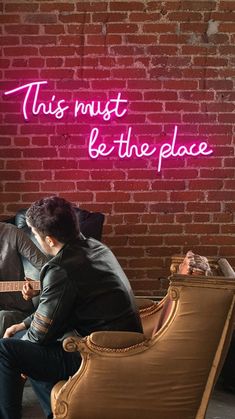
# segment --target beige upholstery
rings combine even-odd
[[[160,302],[152,301],[154,300],[146,299],[136,298],[136,302],[139,309],[140,316],[144,334],[146,338],[148,338],[152,336],[153,332],[158,326],[160,321],[163,308],[167,298],[167,296],[165,296]]]
[[[68,338],[65,343],[65,350],[79,350],[83,359],[82,365],[75,375],[66,382],[59,383],[53,388],[51,399],[55,419],[176,419],[204,419],[209,398],[228,348],[231,335],[234,310],[235,281],[231,279],[200,277],[173,274],[167,296],[171,303],[170,310],[161,328],[150,339],[141,334],[126,332],[97,332],[83,339]]]

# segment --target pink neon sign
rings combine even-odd
[[[171,143],[163,143],[160,148],[158,158],[158,167],[157,171],[160,172],[162,168],[162,160],[171,157],[182,157],[186,155],[190,156],[209,155],[213,153],[213,150],[208,148],[208,144],[206,142],[194,143],[191,146],[183,145],[176,149],[177,130],[179,129],[175,125],[174,134]],[[121,159],[124,158],[137,157],[139,158],[144,156],[149,157],[157,152],[157,147],[151,146],[147,143],[142,143],[141,145],[131,144],[131,127],[129,127],[126,139],[122,133],[119,140],[114,140],[113,143],[118,144],[117,149],[118,155]],[[99,133],[99,128],[93,128],[90,135],[89,144],[89,154],[91,158],[95,159],[101,156],[110,156],[115,150],[115,145],[111,146],[104,143],[96,144]]]
[[[87,115],[91,117],[100,117],[105,121],[110,121],[112,117],[121,118],[126,114],[127,110],[126,106],[128,101],[122,97],[121,92],[117,92],[117,96],[105,102],[97,101],[84,102],[77,100],[73,103],[66,103],[65,99],[57,100],[54,93],[49,101],[45,102],[40,99],[41,88],[48,83],[45,81],[39,81],[37,82],[28,83],[14,89],[5,92],[6,97],[13,94],[24,94],[23,105],[23,115],[25,120],[28,121],[30,116],[45,115],[49,115],[54,117],[58,120],[62,119],[67,112],[71,111],[75,119],[83,115]],[[115,152],[121,159],[134,157],[139,158],[152,156],[158,153],[158,164],[157,171],[161,172],[163,160],[171,157],[196,156],[206,156],[213,153],[206,142],[199,142],[188,145],[176,146],[178,126],[175,126],[172,140],[161,145],[160,149],[147,143],[137,144],[133,144],[131,137],[133,127],[129,127],[125,138],[123,132],[118,140],[113,140],[112,144],[107,144],[99,140],[99,128],[95,127],[91,130],[88,147],[88,154],[92,159],[96,159],[101,156],[106,157]]]

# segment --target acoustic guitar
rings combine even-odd
[[[22,291],[23,287],[23,285],[27,282],[25,281],[0,281],[0,293],[3,292],[7,292]],[[40,290],[40,281],[32,280],[34,281],[29,281],[31,286],[34,290]]]

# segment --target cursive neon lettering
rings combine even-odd
[[[127,100],[121,98],[121,93],[118,93],[117,98],[111,99],[103,104],[103,106],[101,101],[93,101],[89,103],[85,103],[77,100],[75,101],[74,112],[74,116],[77,117],[79,113],[79,112],[84,115],[89,114],[91,118],[92,117],[101,115],[104,121],[108,121],[111,119],[111,115],[114,114],[115,117],[120,118],[127,112],[127,109],[120,110],[120,105],[125,103],[126,105],[127,101]]]
[[[160,148],[158,164],[158,172],[162,171],[161,170],[162,164],[162,159],[166,159],[170,157],[170,156],[175,157],[182,157],[185,155],[192,156],[205,155],[209,155],[213,153],[213,149],[208,149],[208,145],[206,142],[202,142],[197,144],[195,143],[190,146],[188,150],[187,145],[180,146],[177,150],[175,150],[177,134],[177,126],[175,126],[174,131],[172,142],[171,144],[167,143],[164,143]],[[193,150],[196,149],[195,151]]]
[[[41,90],[48,82],[44,80],[42,81],[27,83],[14,89],[4,92],[6,96],[17,94],[23,94],[23,115],[26,121],[32,116],[43,115],[48,116],[52,116],[59,120],[62,119],[67,111],[71,112],[75,119],[81,115],[87,115],[91,117],[101,117],[105,122],[110,121],[112,117],[121,118],[127,113],[127,100],[123,98],[119,91],[115,97],[111,98],[107,101],[97,101],[83,102],[78,99],[72,104],[66,104],[66,100],[62,98],[58,100],[55,93],[51,95],[50,99],[45,101],[41,100]],[[128,127],[127,134],[121,133],[119,139],[109,139],[108,144],[103,141],[99,138],[100,133],[98,128],[96,127],[91,130],[89,139],[88,150],[89,156],[93,159],[100,157],[106,157],[115,152],[120,159],[127,158],[140,158],[153,156],[158,150],[156,146],[146,143],[134,143],[132,140],[132,127]],[[161,172],[163,161],[169,158],[181,158],[184,156],[190,156],[195,157],[200,155],[207,156],[214,152],[205,141],[189,144],[177,145],[177,137],[178,127],[175,126],[172,140],[162,144],[159,150],[158,158],[157,171]]]
[[[91,158],[95,159],[99,157],[100,156],[107,156],[112,153],[112,152],[114,149],[114,147],[112,147],[108,150],[106,152],[107,147],[106,144],[102,143],[101,143],[98,145],[96,145],[96,143],[99,133],[99,129],[97,128],[93,128],[90,134],[89,142],[89,146],[88,151]]]
[[[130,145],[131,133],[132,129],[130,126],[128,129],[127,138],[125,139],[123,134],[120,135],[120,139],[118,140],[114,140],[114,144],[115,143],[119,144],[118,152],[118,156],[121,158],[128,157],[128,158],[133,156],[134,155],[137,157],[150,156],[155,153],[156,149],[155,147],[150,151],[148,151],[150,147],[148,143],[143,143],[140,147],[140,151],[138,150],[138,146],[136,145]]]
[[[25,90],[26,91],[23,103],[23,113],[25,120],[29,120],[28,113],[29,113],[28,109],[31,106],[31,113],[37,116],[40,112],[45,115],[55,115],[56,119],[60,119],[64,116],[64,112],[70,107],[68,106],[60,106],[66,101],[64,100],[55,101],[55,95],[53,95],[51,100],[47,103],[43,102],[39,102],[39,98],[40,88],[42,84],[47,84],[47,81],[42,81],[38,82],[34,82],[26,84],[10,91],[5,92],[5,95],[15,94],[21,92]],[[33,104],[31,105],[31,100]]]

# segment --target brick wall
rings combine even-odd
[[[83,208],[102,211],[107,215],[103,239],[114,251],[138,294],[162,294],[168,283],[163,278],[168,275],[170,256],[175,253],[184,253],[190,249],[205,255],[225,256],[235,267],[234,212],[235,208],[234,151],[234,103],[235,1],[174,0],[170,1],[43,1],[1,1],[1,36],[2,54],[0,58],[1,75],[0,194],[0,211],[2,220],[40,197],[57,193]],[[171,145],[176,124],[178,128],[176,151],[179,146],[205,141],[213,151],[211,155],[194,157],[188,156],[163,158],[161,172],[157,171],[160,148],[165,141]],[[101,107],[111,99],[117,98],[118,91],[127,103],[120,105],[120,112],[126,108],[126,113],[121,117],[111,116],[107,122],[102,117],[79,114],[75,117],[71,109],[75,101],[100,103]],[[42,111],[37,115],[32,112],[33,87],[26,104],[27,122],[23,116],[22,107],[26,92],[5,96],[4,92],[26,84],[43,80],[49,82],[39,88],[38,103],[43,101],[51,112],[46,116]],[[118,158],[116,141],[120,141],[121,134],[125,140],[131,126],[130,142],[140,149],[142,142],[156,148],[156,153],[150,156]],[[95,126],[99,129],[97,144],[104,143],[107,151],[116,143],[116,149],[110,155],[91,158],[89,154],[90,135]],[[59,99],[69,107],[60,120],[52,113]]]

